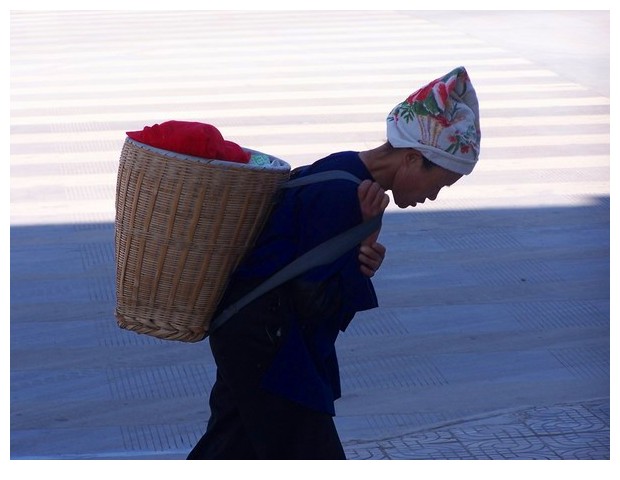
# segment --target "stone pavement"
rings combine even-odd
[[[116,171],[124,132],[170,119],[196,120],[216,124],[228,139],[301,165],[336,150],[370,148],[383,142],[385,114],[414,89],[459,65],[466,65],[481,100],[483,152],[476,172],[441,194],[437,202],[406,210],[388,209],[381,238],[389,254],[375,281],[381,308],[361,314],[339,340],[343,388],[336,420],[349,459],[610,459],[610,166],[609,12],[264,11],[252,12],[14,11],[11,15],[10,459],[182,459],[205,428],[214,367],[207,344],[166,342],[120,330],[115,325],[113,230]]]

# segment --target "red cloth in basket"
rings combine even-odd
[[[154,147],[178,153],[209,159],[215,159],[243,163],[248,163],[251,155],[234,142],[225,140],[219,130],[213,125],[197,122],[171,120],[145,128],[141,131],[126,132],[129,138]]]

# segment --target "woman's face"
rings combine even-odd
[[[430,168],[425,167],[421,155],[414,153],[408,155],[401,164],[395,175],[392,190],[394,201],[400,208],[414,207],[419,203],[423,203],[427,200],[434,201],[442,188],[452,185],[463,176],[439,166],[434,166]]]

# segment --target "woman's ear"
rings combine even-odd
[[[406,149],[404,155],[404,162],[407,167],[415,166],[417,164],[422,162],[422,157],[418,151],[414,149]]]

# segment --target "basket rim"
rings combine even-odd
[[[245,147],[240,147],[247,152],[260,154],[268,156],[270,160],[269,165],[254,165],[215,159],[209,159],[175,152],[151,146],[134,140],[127,136],[126,143],[141,149],[167,157],[182,160],[187,160],[203,164],[212,164],[215,166],[224,166],[228,168],[235,168],[247,170],[256,170],[261,171],[266,170],[274,172],[286,172],[291,170],[291,165],[279,158],[263,152]]]

